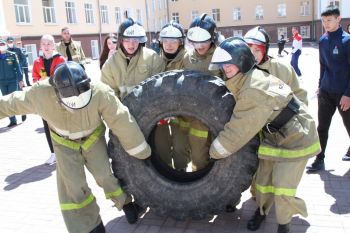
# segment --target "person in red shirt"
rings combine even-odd
[[[301,55],[302,45],[302,37],[299,33],[297,28],[296,27],[292,27],[293,40],[292,45],[292,52],[291,64],[295,71],[299,77],[302,75],[298,65],[299,56]]]
[[[43,35],[41,39],[40,45],[42,53],[42,56],[39,56],[34,62],[32,72],[33,83],[42,80],[49,78],[52,76],[56,66],[61,63],[65,62],[65,58],[61,55],[55,51],[55,43],[54,39],[52,35]],[[56,157],[54,153],[50,132],[47,122],[43,118],[44,129],[47,140],[50,150],[51,154],[49,159],[44,163],[50,165],[56,163]]]

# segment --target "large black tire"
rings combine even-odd
[[[224,211],[226,204],[239,202],[242,193],[250,186],[252,178],[257,168],[258,162],[257,153],[258,141],[257,136],[246,144],[241,150],[225,159],[213,162],[199,173],[194,173],[192,177],[184,176],[174,171],[174,173],[165,172],[153,152],[151,158],[144,161],[133,158],[126,153],[114,135],[110,134],[109,151],[112,161],[112,167],[115,174],[121,181],[124,188],[127,192],[133,195],[137,203],[144,207],[148,207],[158,215],[170,216],[176,219],[203,219],[209,214],[218,214]],[[159,120],[169,116],[184,115],[196,117],[208,126],[213,140],[224,127],[224,124],[230,119],[235,101],[221,79],[203,73],[192,71],[170,71],[153,76],[139,85],[123,101],[137,121],[146,138],[152,146],[152,131]],[[177,178],[172,179],[172,175]]]

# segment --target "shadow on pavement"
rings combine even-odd
[[[348,191],[349,187],[348,185],[350,182],[350,169],[343,175],[335,175],[330,172],[335,171],[333,170],[328,170],[322,171],[318,173],[321,179],[324,183],[324,189],[326,193],[330,195],[335,199],[335,203],[330,207],[331,212],[335,213],[336,214],[346,214],[350,213],[350,192]]]
[[[56,169],[56,165],[52,165],[40,164],[42,165],[35,166],[27,169],[19,173],[15,173],[10,175],[6,177],[5,182],[9,183],[4,188],[5,191],[7,191],[15,189],[20,186],[20,185],[38,181],[45,179],[51,176],[53,171]]]
[[[43,133],[44,133],[44,127],[40,127],[40,128],[35,129],[35,132],[40,134]]]

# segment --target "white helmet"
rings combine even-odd
[[[249,44],[263,45],[266,46],[269,44],[269,37],[265,30],[262,27],[258,26],[249,30],[244,36],[244,40]]]
[[[211,40],[214,43],[218,42],[217,41],[216,22],[211,17],[206,14],[203,14],[203,15],[199,17],[199,16],[194,19],[191,24],[187,33],[187,39],[192,42],[199,43],[209,41]]]
[[[183,27],[178,23],[174,21],[171,21],[171,22],[165,25],[160,32],[159,37],[159,39],[160,41],[165,38],[183,39],[185,37]]]
[[[139,43],[143,43],[147,42],[147,38],[145,30],[141,24],[137,22],[133,22],[135,21],[131,18],[127,18],[119,27],[118,32],[118,37],[122,39],[125,38],[133,38],[138,39]]]

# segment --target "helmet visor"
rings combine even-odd
[[[211,62],[208,69],[211,70],[216,70],[221,69],[224,64],[233,64],[232,57],[230,53],[220,47],[217,47],[214,52]]]
[[[205,42],[210,40],[211,38],[211,34],[206,30],[202,28],[197,26],[198,27],[193,27],[189,29],[187,35],[187,39],[191,42],[195,42],[193,43],[200,42]]]
[[[83,93],[82,93],[78,96],[74,96],[63,98],[61,97],[62,104],[69,108],[72,109],[79,109],[83,108],[88,105],[92,97],[92,92],[90,88],[89,90]]]

